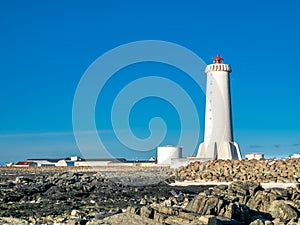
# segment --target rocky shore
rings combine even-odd
[[[247,225],[300,225],[300,188],[298,175],[300,166],[298,160],[274,160],[230,161],[218,160],[204,163],[196,162],[175,171],[165,168],[104,168],[100,171],[93,171],[86,168],[76,168],[66,171],[51,169],[0,169],[0,224],[85,224],[89,225],[104,224],[108,225],[129,224],[133,225],[152,224],[163,224],[178,225],[193,224],[220,225],[224,224]],[[175,180],[232,182],[228,185],[198,186],[172,186],[168,184]],[[263,188],[259,182],[294,182],[294,188]]]
[[[55,223],[64,224],[85,224],[94,220],[98,220],[119,213],[124,212],[128,206],[136,207],[150,204],[163,202],[177,192],[181,192],[189,198],[204,189],[202,187],[192,188],[171,187],[165,182],[170,182],[171,170],[167,168],[105,168],[97,172],[86,169],[69,169],[65,172],[50,168],[26,168],[22,169],[12,168],[1,168],[0,173],[0,224],[51,224]]]
[[[289,189],[275,188],[263,189],[258,182],[242,182],[236,181],[227,186],[225,185],[216,186],[199,193],[190,201],[184,200],[180,200],[180,195],[171,197],[159,204],[153,204],[149,206],[137,207],[133,208],[129,207],[127,211],[145,218],[150,218],[158,224],[210,224],[228,224],[241,225],[245,224],[256,225],[285,225],[283,224],[293,225],[300,224],[299,216],[300,214],[300,186],[296,184],[296,188],[287,188]]]

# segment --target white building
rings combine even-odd
[[[122,158],[94,158],[88,159],[78,158],[78,160],[76,161],[74,161],[74,166],[86,166],[91,167],[104,166],[108,166],[110,164],[118,164],[122,162],[126,162],[126,160]]]
[[[223,60],[219,55],[214,58],[214,63],[207,66],[205,71],[207,74],[206,97],[205,127],[204,142],[200,144],[197,155],[197,158],[210,159],[241,159],[241,155],[239,147],[237,143],[233,141],[231,108],[230,85],[230,81],[229,74],[231,71],[230,65],[226,64],[223,64]]]
[[[257,160],[264,159],[264,154],[262,153],[247,153],[249,154],[245,154],[245,158],[248,160],[256,159]]]
[[[44,159],[40,158],[42,159],[27,159],[28,161],[32,161],[36,163],[38,167],[39,166],[55,166],[55,164],[60,160],[58,159]]]
[[[70,158],[40,158],[36,159],[27,159],[27,161],[31,161],[35,163],[36,163],[37,166],[73,166],[74,164],[75,163],[71,161]]]
[[[34,162],[30,161],[21,161],[16,164],[12,166],[16,167],[31,167],[36,166],[38,165]]]
[[[74,161],[62,159],[63,160],[59,160],[56,164],[55,162],[55,166],[61,166],[59,167],[66,166],[74,166]]]
[[[123,158],[106,158],[108,159],[102,158],[96,158],[86,159],[76,156],[71,156],[73,157],[63,158],[51,158],[31,159],[27,159],[27,161],[31,161],[35,163],[36,163],[37,166],[86,166],[90,167],[105,166],[112,164],[124,163],[127,161]]]
[[[300,154],[296,153],[295,153],[291,155],[290,158],[294,158],[299,159],[300,158]]]

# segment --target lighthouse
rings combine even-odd
[[[231,106],[230,87],[230,76],[231,68],[229,64],[225,64],[219,54],[213,60],[214,63],[207,66],[205,71],[207,75],[206,94],[205,124],[204,138],[204,142],[200,144],[197,155],[197,158],[208,159],[241,159],[241,155],[239,147],[237,143],[233,141]]]

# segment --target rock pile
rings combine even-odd
[[[273,182],[281,182],[286,183],[291,182],[296,183],[300,182],[300,159],[291,159],[279,160],[273,159],[271,160],[216,160],[208,162],[200,163],[202,162],[194,162],[185,167],[179,168],[176,173],[175,179],[179,181],[190,180],[217,181],[220,182],[243,181],[257,181],[262,183]]]
[[[251,182],[240,182],[236,181],[227,186],[226,185],[216,186],[198,194],[192,200],[185,204],[186,200],[172,197],[160,204],[153,204],[149,206],[135,207],[128,207],[127,212],[152,220],[158,223],[173,224],[212,224],[261,225],[281,225],[285,224],[292,225],[300,224],[300,194],[299,185],[295,188],[290,188],[286,189],[278,188],[263,189],[259,183]]]

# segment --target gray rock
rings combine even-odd
[[[298,213],[297,210],[292,207],[288,204],[287,204],[282,200],[277,200],[272,202],[268,211],[272,216],[273,218],[277,218],[287,222],[288,221],[289,221],[295,217],[298,217]]]
[[[251,220],[252,222],[256,220],[265,220],[257,211],[257,214],[251,217]],[[251,213],[253,213],[252,211]]]
[[[169,217],[167,215],[160,213],[156,211],[155,210],[154,217],[154,221],[160,223],[164,223],[166,218]]]
[[[204,215],[206,216],[202,216],[198,218],[198,221],[202,224],[212,225],[216,225],[217,223],[217,221],[216,216],[210,215]]]
[[[217,225],[241,225],[241,223],[240,222],[233,219],[227,218],[222,216],[218,216],[216,217],[217,221]]]
[[[264,221],[260,219],[258,219],[254,220],[254,221],[249,224],[251,225],[264,225]]]
[[[207,197],[202,195],[197,195],[193,200],[189,202],[185,209],[192,212],[199,213],[197,212],[202,212],[202,208],[204,207],[205,203],[205,202],[207,199]]]
[[[272,188],[271,190],[271,194],[272,192],[275,196],[276,195],[277,198],[275,199],[281,200],[279,199],[284,199],[286,200],[290,197],[288,191],[286,189],[280,188]]]
[[[158,212],[166,215],[173,216],[175,215],[176,217],[179,213],[179,210],[175,209],[171,207],[160,206],[156,208],[155,208]]]
[[[196,224],[188,220],[175,216],[169,216],[165,219],[163,224],[178,225],[192,225],[193,223],[193,225]],[[196,222],[197,225],[202,225],[202,223],[200,223]]]
[[[216,197],[208,197],[203,208],[202,207],[202,212],[200,212],[201,214],[206,215],[213,215],[217,213],[215,212],[219,210],[217,208],[219,201],[220,200]]]
[[[219,204],[219,198],[215,196],[209,196],[209,197],[202,195],[198,195],[187,205],[186,210],[193,212],[198,213],[205,215],[213,215],[221,212],[223,206],[224,207],[225,205],[223,201],[222,200]]]
[[[226,185],[218,185],[214,187],[212,191],[215,195],[224,195],[224,193],[228,188],[228,186]]]
[[[20,219],[8,217],[0,217],[0,224],[3,225],[10,225],[12,224],[17,225],[21,225],[30,224],[27,221]]]
[[[282,221],[278,218],[275,219],[271,222],[275,225],[285,225],[286,223]]]
[[[273,222],[269,220],[265,220],[265,225],[273,225]]]
[[[128,213],[122,213],[120,214],[119,214],[104,218],[105,219],[99,220],[95,219],[86,223],[86,225],[118,225],[122,224],[133,225],[139,225],[143,224],[154,225],[162,225],[162,223],[157,222],[151,219]]]
[[[153,219],[154,215],[154,211],[153,209],[149,207],[148,207],[145,206],[141,207],[140,211],[140,215],[143,217]]]
[[[288,225],[298,225],[298,221],[299,223],[298,218],[294,218],[290,220],[287,224]]]
[[[246,205],[237,203],[230,203],[224,215],[226,217],[232,219],[234,219],[243,223],[244,224],[249,224],[251,220],[251,216],[249,208]]]
[[[255,195],[257,191],[262,190],[262,188],[260,184],[261,183],[256,182],[252,182],[249,186],[249,192],[250,196],[254,196]]]
[[[234,193],[236,192],[241,194],[242,195],[249,195],[249,186],[245,183],[239,181],[235,181],[231,183],[228,187],[228,189],[233,191]]]

